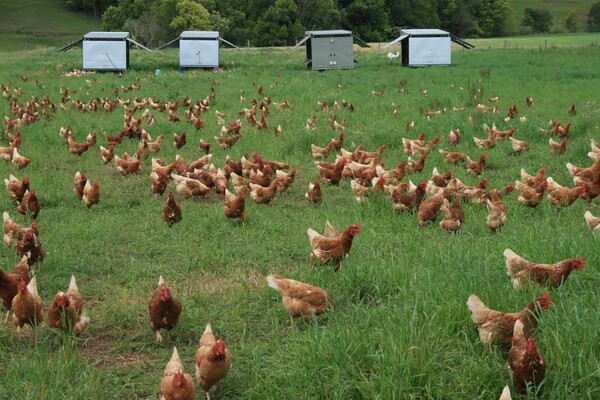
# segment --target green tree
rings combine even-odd
[[[309,30],[338,28],[341,18],[341,14],[334,2],[334,0],[296,0],[298,7],[299,17],[301,24]]]
[[[355,34],[365,41],[383,41],[388,39],[385,35],[386,30],[390,28],[389,17],[384,0],[356,0],[346,9],[346,21],[347,27]]]
[[[119,0],[118,4],[110,6],[104,13],[102,17],[103,30],[122,30],[128,20],[132,20],[140,18],[141,15],[151,10],[158,0]]]
[[[129,12],[128,8],[121,4],[117,5],[113,5],[107,8],[107,9],[102,16],[102,29],[105,31],[121,30],[123,26],[129,17]]]
[[[478,18],[479,26],[484,37],[492,37],[505,36],[514,32],[514,26],[512,18],[512,10],[506,0],[494,0],[490,1],[483,1]]]
[[[217,10],[217,1],[215,0],[198,0],[199,3],[203,6],[212,14],[213,11]]]
[[[276,2],[275,0],[247,0],[247,6],[242,9],[247,16],[250,21],[259,21],[260,17],[264,15],[270,7],[274,6]]]
[[[160,0],[156,7],[156,11],[159,22],[161,26],[161,35],[164,43],[171,40],[180,33],[175,29],[173,29],[170,25],[174,18],[178,15],[177,6],[179,0],[166,0],[160,1]]]
[[[552,25],[552,16],[548,10],[542,9],[536,9],[526,8],[524,14],[523,25],[531,28],[534,33],[539,33],[550,32]]]
[[[185,30],[208,30],[211,28],[210,21],[210,15],[207,9],[199,3],[198,3],[193,0],[179,0],[176,6],[177,14],[170,23],[169,27],[179,33]]]
[[[130,32],[133,38],[137,41],[144,44],[149,47],[156,47],[160,42],[162,28],[161,27],[155,10],[151,10],[144,13],[137,19],[130,19],[125,22],[123,26],[123,30]]]
[[[211,12],[209,20],[210,20],[211,29],[215,30],[221,33],[222,32],[223,34],[228,31],[228,30],[230,23],[229,19],[226,18],[221,15],[218,11],[213,11],[215,12]]]
[[[72,10],[78,11],[98,17],[102,15],[110,6],[116,6],[119,0],[62,0],[62,3],[68,8]]]
[[[591,6],[589,13],[588,26],[589,31],[593,32],[597,32],[600,31],[600,1]]]
[[[225,14],[226,18],[230,21],[228,30],[223,33],[223,36],[233,43],[240,45],[245,45],[248,41],[255,45],[256,32],[254,23],[247,19],[247,14],[240,10],[236,9],[231,9]]]
[[[213,29],[218,29],[222,36],[226,37],[230,42],[240,45],[244,45],[249,41],[255,44],[256,32],[256,19],[252,19],[249,13],[250,1],[246,0],[218,0],[215,5],[215,9],[211,10],[211,15],[218,12],[221,18],[227,19],[226,29],[222,29],[220,23],[216,23],[211,19],[213,25]]]
[[[472,5],[473,1],[447,0],[440,0],[438,4],[438,13],[440,20],[440,27],[459,37],[474,37],[481,36],[482,33],[478,23],[475,17]]]
[[[565,21],[565,26],[568,32],[572,33],[576,33],[578,30],[579,26],[578,22],[577,15],[574,11],[571,11]]]
[[[303,36],[304,29],[301,24],[298,18],[299,16],[297,4],[292,0],[276,0],[257,21],[257,43],[259,46],[282,45],[288,45],[293,44],[295,40]]]
[[[388,13],[390,22],[394,26],[405,28],[436,28],[440,26],[441,22],[438,14],[439,0],[385,0],[384,10]]]

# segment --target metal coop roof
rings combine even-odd
[[[181,40],[191,40],[196,39],[200,40],[204,39],[215,40],[225,43],[234,48],[241,50],[241,48],[226,40],[219,36],[219,31],[183,31],[178,38],[176,38],[170,41],[155,50],[160,50],[169,46]]]
[[[84,35],[83,38],[86,39],[119,39],[124,40],[128,38],[129,36],[129,32],[89,32]]]
[[[352,35],[352,32],[347,30],[320,30],[318,31],[307,31],[306,30],[305,35],[316,36],[322,36],[341,35]]]
[[[360,47],[370,47],[370,45],[359,38],[350,31],[346,30],[321,30],[317,31],[305,31],[305,37],[296,44],[293,48],[297,48],[303,44],[312,37],[319,37],[342,36],[352,36],[356,41]]]
[[[384,50],[404,40],[409,37],[450,37],[450,40],[468,49],[474,48],[475,46],[453,35],[446,31],[439,29],[403,29],[400,36],[392,41],[381,47],[380,50]]]
[[[217,39],[219,38],[219,32],[217,31],[183,31],[180,35],[181,40],[182,39],[204,39],[208,38]]]
[[[68,50],[80,44],[85,40],[125,40],[136,45],[138,47],[151,52],[152,50],[146,47],[135,41],[129,37],[129,32],[87,32],[82,38],[75,41],[69,44],[64,47],[57,50],[59,52],[63,52]]]
[[[402,29],[401,33],[410,35],[411,36],[449,36],[449,32],[438,29]]]

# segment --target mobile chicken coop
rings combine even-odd
[[[306,58],[305,63],[309,69],[323,70],[330,69],[348,69],[354,67],[353,45],[355,39],[360,47],[370,47],[368,44],[351,33],[351,31],[343,30],[325,30],[321,31],[306,31],[303,39],[296,44],[294,48],[297,48],[306,42]]]
[[[219,67],[219,49],[221,42],[225,43],[239,50],[242,50],[237,46],[220,37],[218,31],[183,31],[179,37],[158,48],[157,50],[165,48],[179,41],[180,57],[180,68],[201,67]]]
[[[83,53],[83,70],[104,71],[121,71],[129,68],[129,54],[130,42],[141,48],[148,51],[153,51],[134,41],[129,36],[129,32],[89,32],[80,39],[58,50],[64,52],[82,43]]]
[[[395,44],[400,42],[401,46],[402,54],[401,60],[403,65],[414,67],[418,66],[441,65],[451,65],[451,42],[454,42],[468,49],[474,48],[474,46],[463,40],[450,34],[449,32],[438,29],[403,29],[399,37],[379,49],[383,50]]]

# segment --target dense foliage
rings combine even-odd
[[[565,22],[565,26],[568,32],[573,33],[577,32],[579,28],[579,25],[577,19],[577,15],[575,12],[571,12],[568,16]]]
[[[62,0],[62,3],[68,8],[72,10],[78,11],[98,17],[102,16],[109,6],[117,3],[117,0]]]
[[[365,41],[384,41],[396,36],[401,28],[438,28],[445,29],[460,37],[493,37],[510,35],[516,31],[511,8],[506,0],[438,0],[432,1],[416,0],[186,0],[108,0],[93,2],[95,9],[102,9],[103,30],[129,30],[140,41],[152,47],[166,42],[184,30],[203,29],[216,30],[233,42],[258,46],[291,45],[302,38],[305,30],[324,29],[350,29]],[[66,4],[84,11],[90,8],[85,0],[65,0]]]
[[[534,33],[540,33],[549,32],[552,26],[552,16],[548,10],[543,9],[539,9],[525,8],[525,15],[523,21],[523,25],[531,28]]]
[[[589,12],[588,26],[590,31],[595,32],[600,31],[600,1],[599,1],[592,6]]]

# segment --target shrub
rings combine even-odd
[[[600,31],[600,1],[592,5],[589,12],[588,27],[590,32],[596,32]]]
[[[547,10],[543,9],[538,9],[526,8],[524,14],[524,18],[522,24],[526,26],[530,26],[534,33],[539,33],[550,32],[552,25],[552,17],[551,13]]]

